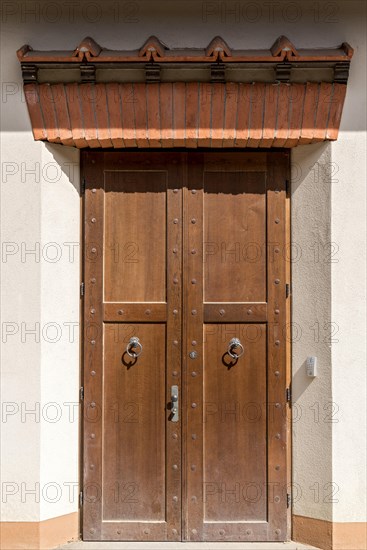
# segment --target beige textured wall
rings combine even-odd
[[[366,439],[366,336],[367,332],[366,319],[366,222],[367,218],[366,205],[366,155],[367,145],[365,132],[343,132],[340,141],[332,145],[332,160],[339,172],[333,176],[332,195],[331,241],[338,245],[337,257],[338,261],[332,264],[331,292],[332,296],[332,318],[338,330],[332,348],[332,397],[335,404],[335,418],[338,422],[333,423],[333,482],[340,490],[335,497],[337,501],[333,507],[333,520],[339,522],[366,521]],[[361,102],[358,108],[362,119],[366,121],[366,103]]]
[[[332,504],[325,501],[325,495],[318,494],[326,483],[332,481],[332,425],[324,421],[325,413],[323,409],[326,404],[332,401],[332,378],[331,347],[324,342],[327,333],[324,329],[331,321],[331,265],[326,259],[328,252],[327,245],[331,240],[330,234],[331,222],[331,187],[330,178],[331,144],[326,144],[297,147],[292,153],[292,247],[293,251],[292,272],[293,298],[292,296],[293,350],[292,364],[293,372],[292,388],[293,396],[293,477],[294,513],[326,520],[332,520]],[[318,376],[314,379],[306,377],[306,359],[308,355],[315,355],[318,359]]]

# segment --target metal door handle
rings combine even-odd
[[[173,422],[178,422],[179,418],[179,395],[178,386],[174,384],[171,388],[171,406],[170,410],[171,412],[171,416],[170,420]]]
[[[228,353],[233,359],[237,359],[242,356],[244,352],[244,348],[239,339],[237,338],[232,338],[229,343],[228,346]]]
[[[140,356],[143,350],[143,348],[138,337],[131,337],[127,346],[126,349],[127,354],[131,357],[136,358]],[[139,351],[134,351],[134,349],[136,349]]]

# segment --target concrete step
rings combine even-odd
[[[245,542],[238,543],[218,542],[203,542],[199,543],[179,542],[89,542],[79,541],[58,547],[58,550],[319,550],[314,547],[291,541],[283,543],[273,542],[266,543],[256,542],[251,543]]]

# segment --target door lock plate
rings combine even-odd
[[[178,422],[179,418],[179,393],[178,386],[174,384],[171,388],[171,409],[170,407],[171,413],[170,420],[173,422]]]

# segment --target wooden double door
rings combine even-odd
[[[287,365],[287,275],[286,182],[289,157],[284,153],[254,153],[88,152],[83,155],[83,176],[85,180],[84,222],[84,369],[83,536],[84,540],[256,541],[287,540]]]

